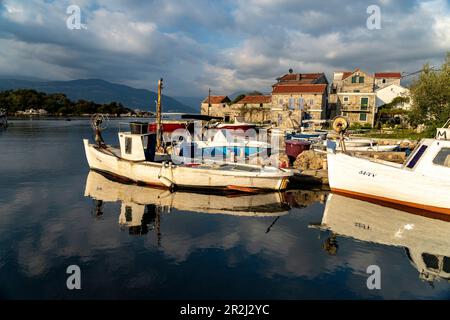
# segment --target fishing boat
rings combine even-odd
[[[245,132],[246,131],[251,129],[255,129],[257,125],[253,123],[248,123],[239,121],[238,118],[235,118],[234,123],[218,123],[214,126],[210,128],[233,130],[241,130]]]
[[[281,190],[287,187],[288,179],[292,175],[292,171],[270,167],[265,167],[253,165],[237,164],[201,164],[194,166],[181,164],[177,165],[173,164],[169,156],[155,154],[154,134],[150,133],[134,134],[130,132],[119,132],[120,147],[116,148],[112,146],[94,144],[90,144],[88,139],[83,139],[87,160],[90,168],[117,176],[121,178],[145,184],[171,188],[206,188],[231,190],[252,191],[256,189]]]
[[[2,109],[0,109],[0,129],[5,128],[9,125],[8,124],[6,113],[6,110]]]
[[[375,140],[369,139],[351,139],[347,138],[344,140],[346,151],[363,151],[386,152],[391,152],[399,149],[400,145],[401,144],[383,145],[378,144]],[[336,148],[337,150],[341,151],[341,145],[337,143]],[[322,142],[326,147],[327,141]]]
[[[287,139],[298,140],[326,140],[328,133],[327,131],[313,131],[309,132],[305,131],[300,133],[290,134],[287,135]]]
[[[450,227],[449,216],[435,216],[421,210],[416,210],[408,212],[385,206],[331,193],[327,199],[322,221],[318,228],[332,232],[332,241],[327,241],[324,247],[336,253],[338,237],[347,237],[366,242],[405,248],[407,257],[418,271],[422,280],[431,281],[442,279],[450,280]],[[330,248],[328,244],[334,244],[335,248]]]
[[[178,191],[171,193],[166,190],[136,185],[137,184],[126,184],[115,181],[109,177],[99,173],[92,171],[88,174],[85,189],[85,196],[106,202],[115,202],[119,201],[122,203],[120,216],[119,220],[121,224],[131,223],[140,224],[147,205],[152,205],[165,210],[163,211],[169,212],[173,209],[195,213],[220,214],[237,216],[258,217],[274,217],[288,214],[290,207],[283,193],[277,192],[258,194],[249,194],[219,195],[215,193],[191,193],[182,191]],[[127,209],[129,213],[127,218]]]
[[[423,139],[415,150],[409,156],[403,165],[361,156],[350,155],[345,152],[337,152],[336,148],[330,144],[327,152],[329,180],[331,190],[338,193],[356,196],[365,199],[372,199],[444,214],[450,214],[450,134],[450,119],[442,129],[437,129],[436,139]],[[346,123],[343,127],[349,127]]]
[[[101,135],[102,126],[103,122],[101,116],[95,116],[92,120],[92,124],[95,131],[95,143],[91,144],[88,139],[83,139],[87,161],[90,168],[102,172],[130,181],[173,189],[182,188],[237,190],[248,192],[254,192],[258,190],[281,190],[286,189],[289,179],[294,174],[290,170],[273,167],[243,164],[219,163],[189,165],[185,164],[173,164],[170,154],[164,154],[161,138],[161,102],[162,78],[158,84],[157,133],[148,133],[148,123],[130,123],[130,131],[118,131],[119,147],[115,147],[105,144]]]

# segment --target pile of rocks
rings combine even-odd
[[[298,155],[293,165],[294,169],[299,169],[303,171],[308,170],[316,170],[327,169],[327,158],[325,153],[319,153],[312,150],[307,150]]]

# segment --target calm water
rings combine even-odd
[[[0,297],[9,299],[139,298],[161,299],[176,298],[197,298],[308,299],[312,298],[365,299],[450,298],[450,259],[450,223],[421,217],[334,195],[330,197],[324,192],[292,190],[282,194],[234,197],[178,192],[173,194],[160,190],[120,184],[88,170],[81,139],[92,135],[88,121],[28,121],[13,121],[8,129],[0,133]],[[69,291],[66,287],[66,267],[74,264],[80,266],[82,290]],[[381,290],[367,290],[368,265],[379,265],[381,272]],[[108,129],[105,134],[106,142],[115,142],[114,130]]]

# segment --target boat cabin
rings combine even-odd
[[[424,139],[421,143],[410,155],[406,160],[404,165],[404,169],[411,170],[438,178],[448,177],[450,173],[450,129],[441,129],[437,129],[436,139]]]
[[[155,161],[156,139],[156,133],[148,133],[148,124],[144,123],[139,123],[135,122],[130,124],[130,132],[118,132],[120,147],[120,157],[127,160],[134,161]]]

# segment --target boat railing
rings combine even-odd
[[[450,117],[444,125],[443,128],[450,128]]]

